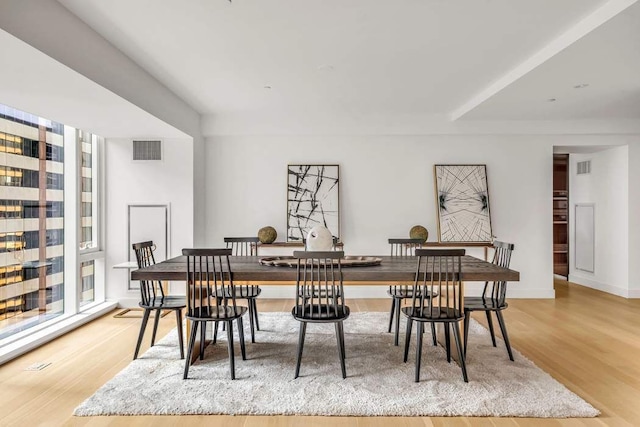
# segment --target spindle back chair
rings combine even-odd
[[[251,342],[255,344],[255,330],[260,330],[259,325],[258,313],[256,299],[261,293],[261,288],[257,285],[245,285],[235,285],[237,298],[246,300],[248,305],[250,325],[251,335]],[[232,250],[232,256],[257,256],[259,239],[258,237],[225,237],[224,240],[227,248]],[[215,332],[217,335],[218,326],[216,323],[215,328]]]
[[[464,347],[465,355],[467,350],[470,319],[471,313],[475,311],[485,311],[493,346],[497,346],[491,313],[494,312],[498,321],[509,358],[512,362],[514,359],[502,311],[508,307],[506,300],[507,281],[494,281],[485,283],[481,297],[464,297],[465,320],[464,325],[464,332],[465,338]],[[504,268],[509,268],[512,254],[515,247],[514,244],[498,241],[493,241],[494,254],[492,263]]]
[[[402,308],[402,312],[407,318],[407,330],[406,335],[404,361],[407,362],[411,332],[413,321],[417,322],[416,368],[415,373],[415,381],[419,383],[422,342],[423,323],[442,323],[445,333],[447,360],[451,361],[450,342],[450,327],[453,327],[455,340],[464,381],[468,382],[466,367],[458,323],[464,318],[463,301],[463,292],[461,278],[461,258],[465,253],[465,249],[416,249],[417,265],[414,284],[412,291],[411,304]]]
[[[187,318],[192,324],[183,379],[187,377],[198,328],[201,327],[200,360],[204,354],[204,341],[207,322],[222,322],[226,323],[231,379],[235,379],[235,369],[233,339],[233,320],[237,321],[238,332],[243,361],[246,359],[242,318],[247,311],[246,307],[238,305],[234,287],[229,257],[232,253],[231,249],[183,249],[182,254],[187,257],[187,278],[186,282],[187,292]]]
[[[350,315],[349,307],[345,305],[343,283],[342,266],[341,261],[344,257],[344,251],[295,251],[293,255],[297,260],[296,298],[292,313],[293,317],[301,323],[299,335],[298,350],[295,378],[299,375],[307,323],[334,323],[335,327],[338,350],[343,378],[346,378],[345,355],[346,355],[344,337],[343,321]]]
[[[402,284],[390,285],[387,293],[392,299],[389,322],[388,332],[392,331],[393,324],[395,319],[394,345],[399,346],[400,322],[400,312],[403,300],[412,297],[412,285],[406,284]],[[416,249],[420,249],[426,240],[422,239],[401,238],[389,238],[388,242],[390,246],[390,252],[392,257],[414,257]],[[435,338],[435,327],[432,327],[433,344],[437,345]]]
[[[176,318],[181,359],[184,358],[184,351],[182,327],[182,309],[186,307],[186,302],[184,297],[180,296],[171,296],[165,295],[165,290],[162,282],[155,280],[140,280],[140,300],[139,305],[143,310],[143,316],[134,354],[133,359],[137,359],[146,328],[151,312],[154,311],[154,323],[150,346],[154,346],[159,322],[161,316],[162,310],[169,310],[175,312]],[[132,244],[132,248],[135,254],[138,268],[144,268],[155,264],[154,251],[156,247],[152,241],[146,241]]]

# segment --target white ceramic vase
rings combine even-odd
[[[330,231],[326,227],[322,226],[316,226],[311,229],[308,233],[306,239],[306,251],[328,251],[332,250],[333,246],[333,237]]]

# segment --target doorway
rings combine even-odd
[[[560,276],[566,280],[569,274],[569,241],[569,154],[554,154],[553,159],[553,266],[555,275]]]

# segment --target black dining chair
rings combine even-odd
[[[292,317],[301,322],[300,326],[295,377],[299,376],[306,331],[307,323],[334,323],[338,349],[338,353],[341,365],[342,377],[346,379],[346,372],[345,359],[346,355],[343,325],[343,321],[349,317],[350,309],[344,302],[343,282],[341,261],[344,257],[344,251],[294,251],[293,255],[297,260],[296,299],[295,305],[292,310]]]
[[[143,310],[143,316],[138,338],[134,354],[133,359],[137,359],[151,311],[155,312],[153,330],[150,344],[154,347],[159,320],[161,316],[162,310],[167,310],[174,311],[176,315],[177,327],[180,351],[180,359],[184,358],[182,323],[182,311],[186,306],[186,298],[182,296],[171,296],[165,295],[165,291],[162,283],[157,280],[140,280],[140,286],[141,298],[139,305]],[[155,246],[152,241],[131,244],[135,254],[138,268],[144,268],[155,264],[155,259],[153,253]]]
[[[401,285],[390,285],[387,293],[392,299],[388,331],[391,332],[395,319],[395,330],[394,345],[399,346],[400,320],[400,313],[403,300],[413,297],[413,286],[406,284]],[[398,238],[391,238],[387,240],[390,245],[392,257],[414,257],[416,249],[420,249],[425,241],[424,239]],[[432,326],[433,346],[437,345],[434,323]]]
[[[465,253],[465,249],[416,249],[417,266],[411,304],[402,308],[402,312],[407,318],[407,327],[405,340],[404,363],[408,360],[411,333],[413,321],[417,322],[417,331],[415,377],[415,382],[420,382],[420,371],[422,347],[423,324],[428,322],[432,324],[440,323],[444,326],[447,361],[451,361],[450,340],[450,328],[453,328],[454,336],[464,381],[468,382],[466,366],[460,335],[459,322],[464,319],[463,300],[461,281],[461,258]],[[427,297],[434,294],[433,298]]]
[[[477,311],[485,311],[493,346],[497,346],[491,314],[493,311],[496,315],[510,360],[514,362],[514,359],[508,336],[506,325],[502,312],[509,306],[506,301],[507,281],[494,281],[485,283],[482,296],[476,297],[464,297],[464,304],[465,317],[464,326],[464,351],[466,356],[468,341],[469,326],[472,312]],[[497,241],[494,241],[493,245],[494,249],[494,255],[492,263],[504,268],[509,268],[512,253],[514,249],[514,244]]]
[[[261,293],[260,287],[256,285],[235,285],[236,298],[246,300],[248,305],[250,325],[251,335],[251,342],[255,344],[255,330],[260,330],[256,300]],[[257,252],[259,237],[225,237],[224,240],[226,247],[231,249],[234,256],[257,256]],[[217,333],[217,324],[214,329]]]
[[[183,249],[182,254],[187,257],[187,319],[193,323],[190,334],[183,378],[187,379],[192,354],[198,329],[205,332],[207,322],[223,322],[226,326],[231,379],[235,379],[235,369],[233,335],[233,320],[237,323],[242,359],[246,360],[242,315],[247,314],[248,308],[236,304],[235,289],[233,285],[232,274],[229,259],[232,249]],[[200,359],[203,360],[204,350],[204,335],[201,331],[200,352]]]

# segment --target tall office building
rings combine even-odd
[[[95,224],[97,201],[96,181],[93,175],[96,169],[94,151],[96,147],[95,141],[96,137],[90,133],[78,130],[77,133],[77,141],[80,145],[81,152],[80,169],[79,173],[80,181],[80,232],[79,245],[81,250],[88,250],[97,249],[97,224]],[[80,263],[80,277],[81,285],[79,299],[80,307],[95,301],[95,260],[90,260]]]
[[[0,104],[0,338],[35,325],[63,313],[64,308],[64,126],[59,124]]]

